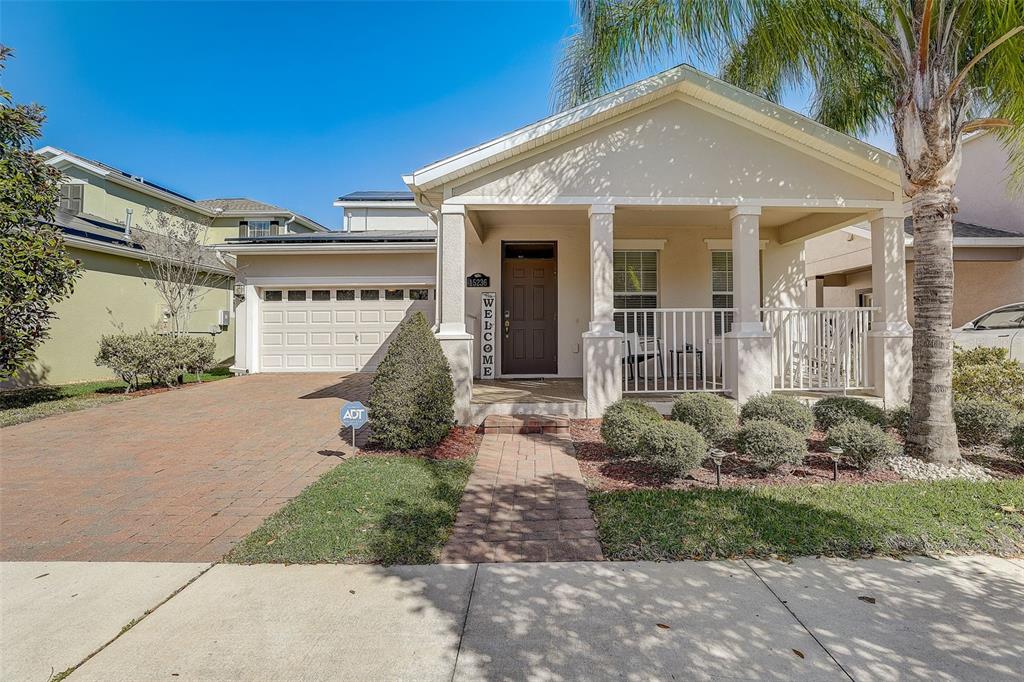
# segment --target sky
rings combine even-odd
[[[109,164],[194,198],[247,197],[282,206],[337,229],[342,211],[331,204],[338,195],[364,189],[404,189],[401,175],[551,114],[551,84],[563,39],[573,32],[573,16],[569,0],[534,2],[218,2],[56,2],[3,0],[0,4],[0,41],[16,50],[2,80],[17,102],[37,102],[46,108],[48,119],[38,146],[51,145]],[[794,91],[783,104],[806,112],[807,93]],[[684,61],[670,54],[661,67]],[[714,64],[697,65],[714,72]]]

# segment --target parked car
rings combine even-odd
[[[1000,307],[985,313],[972,321],[954,331],[954,342],[962,348],[989,347],[1000,347],[1008,349],[1010,358],[1024,362],[1024,301]]]

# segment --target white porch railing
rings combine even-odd
[[[724,391],[723,368],[724,351],[722,337],[730,328],[734,314],[734,309],[679,309],[658,308],[654,309],[618,309],[614,314],[616,329],[624,334],[622,353],[623,375],[623,390],[627,393],[670,393],[688,391]]]
[[[772,337],[773,386],[777,390],[818,390],[829,391],[874,388],[868,360],[868,333],[874,308],[859,307],[855,308],[763,308],[762,315],[765,327]]]

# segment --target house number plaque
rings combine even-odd
[[[485,288],[490,286],[490,277],[480,272],[469,275],[467,278],[467,287],[472,288]]]

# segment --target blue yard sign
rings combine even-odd
[[[360,402],[355,402],[347,403],[340,409],[340,419],[343,426],[355,429],[360,428],[366,424],[368,420],[368,409]]]

